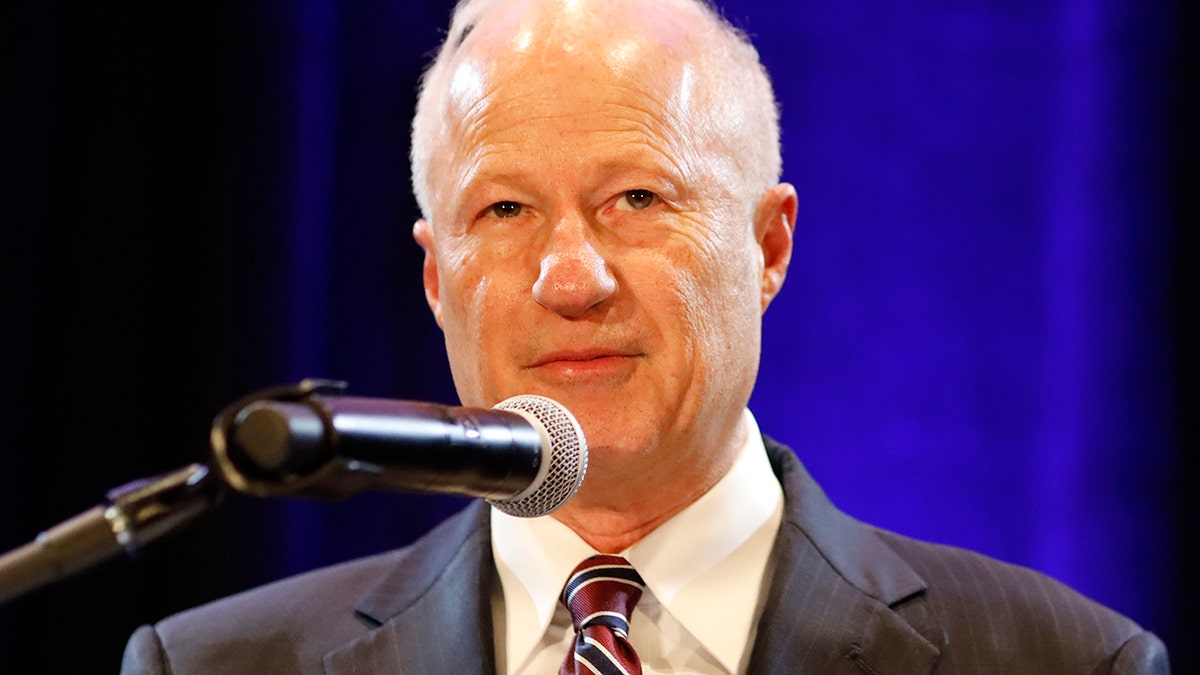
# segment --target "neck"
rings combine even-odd
[[[598,552],[616,554],[629,548],[697,500],[716,484],[732,467],[744,445],[744,425],[738,424],[732,440],[709,447],[708,451],[688,460],[688,453],[668,453],[662,456],[686,458],[683,462],[667,468],[661,465],[646,467],[614,453],[598,453],[580,492],[552,515]]]
[[[572,530],[597,552],[613,554],[626,550],[694,501],[709,488],[711,484],[690,498],[675,501],[671,504],[660,504],[653,508],[648,505],[630,504],[620,508],[613,508],[608,506],[566,505],[553,515]]]

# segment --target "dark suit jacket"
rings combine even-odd
[[[774,552],[776,567],[751,658],[750,673],[876,674],[959,673],[1099,674],[1169,672],[1165,646],[1155,635],[1044,575],[957,548],[917,541],[858,522],[835,508],[790,450],[767,439],[768,455],[785,491],[786,511]],[[289,578],[182,613],[137,630],[128,643],[121,673],[223,674],[368,673],[462,674],[495,672],[489,593],[494,577],[486,504],[478,501],[446,521],[410,547]]]

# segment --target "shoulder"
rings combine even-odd
[[[127,644],[122,673],[256,672],[260,674],[320,672],[324,654],[368,633],[380,624],[360,607],[376,595],[419,595],[434,582],[443,560],[456,554],[466,537],[479,533],[480,509],[470,507],[448,519],[409,547],[356,559],[288,577],[192,608],[138,629]]]
[[[1159,639],[1132,620],[1039,571],[962,548],[915,539],[856,520],[833,505],[790,449],[767,438],[766,446],[787,498],[787,524],[802,535],[782,538],[783,546],[812,547],[834,574],[830,577],[855,590],[883,615],[900,620],[938,652],[938,672],[1007,672],[1102,673],[1106,672],[1167,673],[1165,648]]]
[[[1071,672],[1084,665],[1092,672],[1168,673],[1166,650],[1160,639],[1127,617],[1040,571],[999,560],[968,549],[918,540],[874,527],[877,536],[927,582],[924,594],[909,601],[912,607],[897,606],[899,613],[918,611],[929,613],[942,631],[944,666],[955,664],[951,671],[971,671],[1004,662],[1027,663],[1034,661],[1055,667],[1054,672]]]
[[[403,551],[396,551],[320,569],[251,589],[172,615],[151,626],[143,626],[134,633],[126,647],[122,673],[195,672],[306,672],[301,663],[320,664],[323,653],[367,631],[369,627],[354,617],[353,604]]]
[[[400,549],[307,572],[259,586],[168,617],[156,625],[159,633],[165,637],[195,636],[198,632],[208,638],[245,638],[249,627],[256,634],[265,634],[283,637],[293,632],[311,630],[315,622],[322,625],[330,622],[326,617],[353,617],[353,604],[388,570],[407,554],[407,549]]]

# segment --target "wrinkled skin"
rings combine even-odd
[[[575,2],[518,2],[485,17],[466,39],[447,72],[445,121],[431,173],[432,222],[418,221],[413,234],[425,251],[424,280],[428,301],[444,334],[455,385],[464,405],[488,407],[514,394],[542,394],[563,403],[579,419],[590,447],[591,469],[580,493],[555,514],[599,550],[621,551],[699,496],[726,472],[745,438],[740,416],[757,374],[762,312],[780,288],[790,256],[796,192],[786,183],[751,199],[727,152],[705,132],[722,112],[703,104],[694,49],[684,34],[698,18],[680,8],[610,0],[600,3],[600,18],[617,22],[620,31],[596,31]],[[637,7],[635,27],[621,24],[630,14],[621,5]]]

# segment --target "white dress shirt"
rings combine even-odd
[[[645,675],[669,673],[739,674],[746,671],[770,568],[770,554],[782,517],[783,497],[781,488],[769,464],[758,426],[749,410],[744,411],[748,434],[740,455],[728,473],[704,495],[621,554],[637,569],[647,586],[630,619],[630,638],[642,662]],[[492,600],[498,671],[510,675],[549,675],[557,672],[575,638],[569,614],[557,599],[574,566],[597,552],[553,517],[517,518],[492,509],[491,522],[493,552],[499,578]]]

